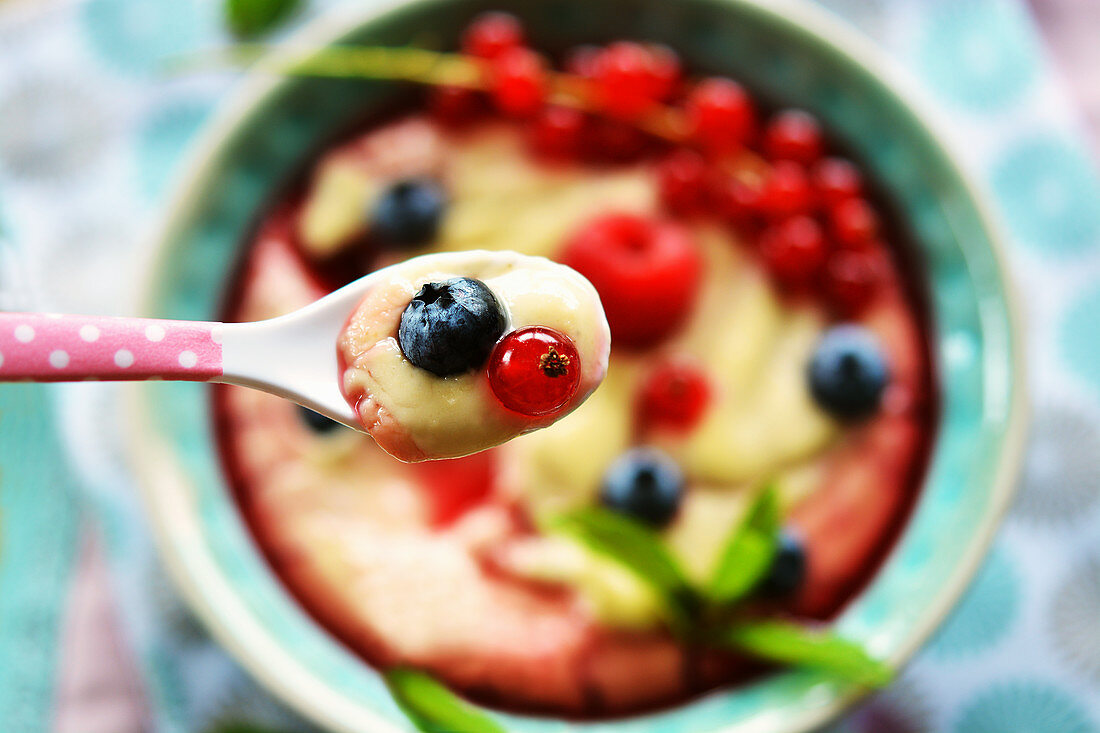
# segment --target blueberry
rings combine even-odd
[[[760,594],[767,597],[778,598],[789,596],[801,586],[806,576],[807,563],[805,551],[801,537],[787,529],[779,534],[777,550],[767,574],[762,580],[758,588]]]
[[[410,248],[428,243],[435,237],[440,225],[446,202],[445,192],[435,181],[423,178],[409,178],[395,182],[381,194],[371,213],[370,233],[386,246],[401,248]]]
[[[678,511],[684,492],[684,478],[677,464],[662,452],[647,448],[638,448],[625,453],[613,462],[604,475],[600,491],[600,501],[604,506],[655,528],[660,528],[669,524]]]
[[[819,406],[838,419],[851,420],[867,417],[877,411],[885,388],[889,380],[889,370],[886,358],[876,338],[864,328],[851,325],[836,326],[827,331],[819,343],[808,367],[808,375],[812,395]]]
[[[308,408],[299,405],[297,407],[299,416],[303,423],[313,432],[320,434],[325,434],[330,433],[341,427],[341,424]]]
[[[414,365],[442,377],[469,371],[483,365],[506,328],[506,316],[500,303],[486,284],[474,278],[453,278],[443,282],[425,284],[410,302],[401,315],[398,339],[403,354]]]

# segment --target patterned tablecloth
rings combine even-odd
[[[1012,236],[1012,263],[1026,307],[1035,425],[1020,494],[983,570],[949,622],[894,685],[834,727],[835,733],[1010,733],[1014,731],[1077,733],[1100,731],[1100,183],[1079,138],[1076,116],[1049,65],[1027,8],[1017,0],[819,0],[873,37],[917,77],[946,114],[971,167],[988,185]],[[4,732],[213,731],[231,721],[250,721],[289,731],[308,727],[261,691],[199,628],[165,580],[151,548],[132,482],[121,461],[115,389],[109,385],[0,388],[0,718]],[[134,312],[133,284],[144,261],[143,237],[186,144],[233,81],[227,77],[164,77],[159,70],[164,56],[225,41],[215,0],[0,0],[0,307],[114,314]],[[16,433],[34,435],[42,456],[10,455],[4,437]],[[340,0],[313,1],[306,17]],[[94,614],[113,607],[117,624]]]

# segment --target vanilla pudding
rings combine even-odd
[[[357,307],[340,338],[338,347],[343,367],[342,388],[369,433],[386,452],[403,461],[459,457],[494,446],[523,434],[546,426],[577,408],[603,380],[610,351],[610,334],[596,291],[589,282],[572,270],[545,258],[496,252],[471,251],[416,258],[390,268],[385,280],[373,286]],[[499,330],[490,336],[490,345],[511,332],[535,325],[553,329],[571,341],[578,359],[561,367],[571,373],[554,376],[559,379],[575,378],[577,385],[565,402],[546,414],[528,415],[506,407],[494,393],[485,367],[490,353],[478,354],[469,368],[443,375],[415,365],[402,348],[400,328],[403,314],[425,284],[444,283],[458,278],[471,278],[487,287],[500,314]]]

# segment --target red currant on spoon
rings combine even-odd
[[[570,338],[555,329],[539,326],[530,326],[513,331],[500,340],[491,354],[488,365],[488,377],[490,386],[497,399],[507,408],[524,415],[537,416],[549,414],[565,406],[576,393],[580,380],[581,368],[578,350]]]

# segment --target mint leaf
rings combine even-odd
[[[250,723],[238,722],[232,722],[219,725],[209,729],[207,733],[279,733],[273,729],[259,726]]]
[[[550,529],[572,536],[590,549],[624,566],[654,590],[668,613],[670,622],[677,631],[689,630],[700,605],[698,597],[660,537],[646,526],[620,514],[599,507],[587,507],[558,517],[550,524]]]
[[[773,561],[777,546],[777,537],[781,522],[778,494],[774,486],[768,485],[757,496],[741,524],[733,532],[727,542],[707,589],[708,598],[715,603],[726,605],[736,602],[748,594],[768,571]]]
[[[242,39],[254,38],[271,30],[287,20],[300,6],[302,0],[225,0],[225,16],[228,27],[235,37]]]
[[[867,688],[879,688],[889,684],[894,675],[893,670],[883,662],[872,658],[859,644],[845,639],[830,631],[818,631],[790,622],[770,620],[766,621],[740,622],[716,634],[715,641],[721,645],[733,648],[759,658],[794,666],[816,669]]]
[[[471,705],[463,701],[442,684],[424,672],[403,668],[395,668],[384,673],[384,679],[396,702],[420,731],[428,733],[506,733],[501,727]]]

